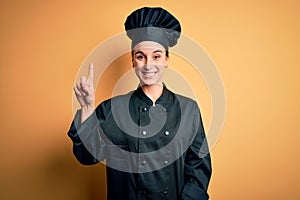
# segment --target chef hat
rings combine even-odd
[[[153,8],[148,7],[144,7],[134,11],[127,18],[125,22],[125,28],[127,35],[132,41],[132,46],[131,44],[132,50],[137,43],[144,41],[152,41],[156,42],[160,44],[168,51],[168,47],[171,47],[177,44],[177,41],[180,36],[181,28],[179,21],[171,14],[166,10],[162,8],[157,7]]]

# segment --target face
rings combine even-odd
[[[168,64],[168,58],[166,55],[166,51],[164,47],[158,43],[150,41],[144,41],[139,43],[134,47],[133,52],[132,62],[135,69],[135,72],[140,81],[141,86],[142,85],[148,85],[148,86],[157,84],[161,85],[164,72],[164,71]]]

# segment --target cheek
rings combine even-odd
[[[163,59],[160,61],[160,65],[165,66],[168,64],[168,60],[167,59]]]
[[[141,70],[140,69],[139,67],[135,66],[134,68],[136,76],[137,75],[139,75]]]
[[[134,67],[142,66],[143,65],[141,61],[133,60],[132,62]]]

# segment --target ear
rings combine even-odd
[[[131,57],[132,68],[133,67],[134,69],[133,57]]]
[[[170,57],[166,56],[165,68],[168,68],[168,64],[169,58]]]

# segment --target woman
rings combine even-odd
[[[168,65],[168,48],[174,46],[180,36],[181,28],[177,19],[167,11],[161,8],[151,8],[145,7],[135,11],[128,16],[125,25],[128,37],[132,40],[132,63],[140,83],[137,89],[125,95],[117,96],[103,102],[95,108],[95,94],[93,86],[93,64],[89,68],[88,78],[82,77],[80,82],[73,88],[81,108],[76,115],[68,133],[73,142],[73,152],[80,163],[87,165],[95,164],[105,159],[107,170],[107,199],[112,200],[123,199],[169,199],[173,200],[182,199],[194,199],[205,200],[209,198],[207,190],[211,174],[211,163],[201,117],[199,109],[195,101],[169,91],[163,81],[163,74]]]

